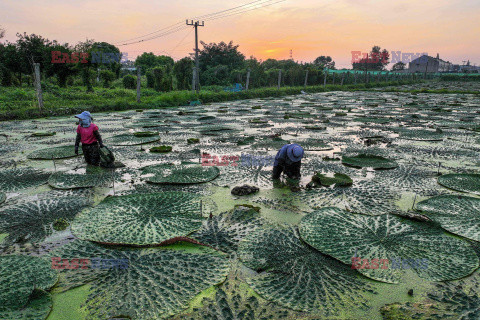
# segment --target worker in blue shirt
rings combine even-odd
[[[301,175],[300,173],[301,161],[304,155],[304,149],[300,145],[296,144],[286,144],[279,150],[275,158],[273,170],[273,179],[279,179],[282,172],[286,174],[288,178],[296,180],[300,179]]]

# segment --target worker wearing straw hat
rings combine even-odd
[[[286,174],[288,178],[298,180],[301,176],[300,171],[301,165],[301,161],[304,155],[304,149],[300,145],[296,144],[286,144],[279,150],[275,158],[273,170],[273,179],[279,179],[283,171]]]

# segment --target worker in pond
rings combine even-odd
[[[75,154],[79,155],[78,154],[78,150],[80,142],[82,143],[82,149],[86,163],[91,165],[98,166],[100,165],[100,152],[99,148],[103,148],[104,147],[101,136],[98,130],[98,126],[93,123],[93,119],[91,115],[88,111],[85,111],[75,116],[79,120],[79,124],[77,128],[77,134],[75,144]]]
[[[301,176],[300,171],[301,165],[301,161],[304,155],[304,149],[300,145],[296,144],[286,144],[279,150],[275,158],[273,170],[273,179],[278,180],[282,172],[286,174],[288,178],[295,180],[299,180]]]

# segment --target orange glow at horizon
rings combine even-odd
[[[232,40],[246,57],[253,56],[260,60],[273,59],[289,59],[291,49],[294,60],[309,62],[321,55],[331,56],[336,62],[338,67],[351,67],[352,51],[369,52],[374,44],[391,51],[400,51],[410,53],[428,53],[434,57],[438,52],[441,58],[459,64],[467,60],[480,65],[480,49],[478,45],[480,4],[465,0],[437,0],[390,2],[375,0],[288,0],[271,6],[221,19],[205,22],[205,27],[199,28],[200,40],[208,43]],[[189,0],[170,2],[163,1],[91,0],[76,2],[69,0],[51,0],[48,4],[26,0],[3,0],[0,4],[0,25],[7,30],[5,39],[15,43],[17,32],[35,33],[52,40],[74,44],[87,38],[114,44],[121,43],[125,40],[147,34],[179,22],[184,24],[186,18],[232,8],[252,1],[214,0],[195,1]],[[169,55],[177,59],[187,56],[194,50],[194,32],[189,28],[155,40],[118,47],[132,59],[144,52]]]

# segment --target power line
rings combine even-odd
[[[180,26],[175,29],[171,30],[168,31],[155,36],[137,41],[124,43],[122,44],[116,45],[118,46],[122,46],[129,45],[137,43],[149,41],[155,39],[169,35],[183,30],[187,29],[187,27],[183,25],[184,26]]]
[[[170,52],[174,52],[185,40],[191,33],[193,30],[194,29],[190,29],[182,40],[171,50],[170,51]],[[170,53],[169,55],[171,55]]]
[[[267,1],[267,2],[272,0],[257,0],[252,2],[236,7],[230,9],[224,10],[209,14],[194,18],[195,20],[209,17],[213,15],[217,15],[226,12],[234,10],[243,7],[251,6],[250,5],[255,3]],[[173,29],[178,26],[183,25],[183,22],[179,22],[177,23],[172,25],[144,35],[124,40],[121,42],[126,42],[138,39],[145,37],[164,31],[172,31],[169,29]]]
[[[245,8],[236,12],[234,12],[217,16],[212,17],[210,18],[204,20],[206,21],[211,21],[236,15],[255,10],[263,8],[279,3],[287,1],[288,0],[281,0],[272,2],[272,0],[269,0],[270,3],[266,3],[261,5],[257,7],[249,8]]]
[[[208,14],[201,16],[194,17],[193,20],[204,20],[210,17],[211,16],[220,14],[235,10],[243,7],[247,7],[253,4],[261,2],[268,2],[272,0],[257,0],[243,5],[228,9],[220,11],[213,13]]]
[[[203,19],[207,21],[215,20],[227,17],[244,13],[250,11],[270,6],[274,4],[286,1],[287,0],[281,0],[277,1],[273,0],[257,0],[243,5],[228,9],[212,13],[198,17],[198,19]],[[119,44],[115,44],[118,46],[123,46],[152,40],[172,34],[181,31],[187,27],[180,22],[170,26],[153,32],[145,35],[122,41],[126,43]],[[136,41],[130,41],[133,40],[143,38],[152,35],[161,32],[161,33],[154,36]]]
[[[124,40],[117,43],[125,42],[142,38],[147,36],[152,35],[159,32],[168,30],[178,26],[183,25],[183,22],[179,22],[175,24],[150,33],[140,36]]]

